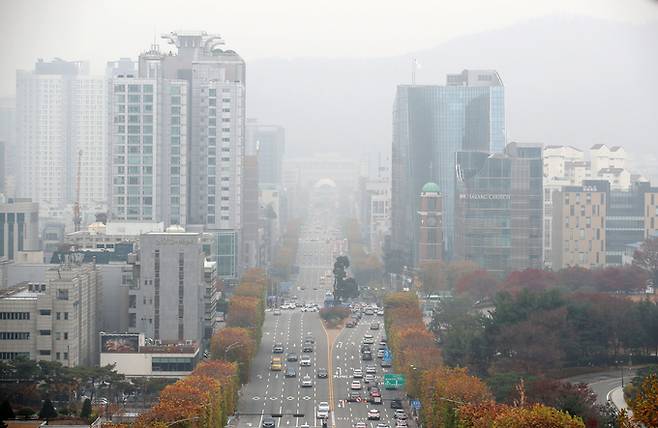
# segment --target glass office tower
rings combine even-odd
[[[503,152],[505,142],[504,87],[497,71],[466,70],[459,74],[447,75],[447,86],[411,85],[398,85],[393,114],[392,177],[392,240],[393,248],[407,251],[407,264],[415,263],[418,257],[414,250],[418,241],[417,230],[418,219],[416,212],[418,207],[420,190],[426,182],[437,182],[444,199],[444,233],[447,258],[451,258],[454,235],[454,189],[455,153],[461,151]]]

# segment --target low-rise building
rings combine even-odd
[[[0,203],[0,257],[5,256],[10,260],[14,259],[18,251],[28,251],[39,250],[39,217],[38,213],[39,209],[39,205],[30,199],[10,199]]]
[[[38,283],[22,283],[4,290],[0,293],[0,360],[8,360],[24,357],[36,360],[54,361],[70,367],[97,363],[97,338],[100,315],[99,311],[101,299],[99,269],[93,264],[82,264],[74,260],[67,260],[66,263],[48,269],[45,274],[45,281]]]
[[[162,341],[145,338],[144,334],[134,333],[112,334],[100,333],[100,365],[104,366],[110,364],[114,365],[117,372],[128,377],[145,377],[178,378],[189,375],[194,369],[201,358],[202,354],[198,343],[190,340],[182,341]]]

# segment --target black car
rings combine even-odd
[[[402,404],[401,400],[397,399],[393,399],[392,401],[391,399],[390,407],[393,409],[402,409]]]
[[[370,346],[366,344],[362,344],[360,350],[361,353],[367,352],[371,352],[371,348]]]
[[[346,328],[354,328],[356,325],[356,321],[351,319],[349,320],[348,320],[346,324]]]
[[[326,378],[328,377],[328,373],[327,369],[321,368],[317,370],[317,377],[320,378]]]
[[[362,353],[362,360],[365,361],[371,361],[373,360],[372,353],[370,352],[366,352]]]
[[[275,423],[274,419],[269,417],[265,417],[267,418],[264,418],[262,424],[262,428],[273,428],[276,426]]]

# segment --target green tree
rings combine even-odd
[[[83,403],[82,408],[80,412],[80,417],[86,420],[90,418],[92,410],[91,400],[88,398],[86,398]]]
[[[47,420],[50,419],[57,417],[57,412],[54,407],[52,402],[49,398],[43,401],[43,402],[41,410],[39,412],[39,418]]]

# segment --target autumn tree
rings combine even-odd
[[[551,407],[537,404],[529,407],[515,407],[487,402],[481,404],[477,403],[464,405],[459,408],[459,428],[526,428],[530,427],[553,428],[585,428],[585,424],[579,417],[575,417]]]
[[[468,295],[474,300],[480,300],[494,295],[496,291],[497,281],[495,277],[484,270],[479,269],[477,270],[463,274],[457,282],[454,290],[457,295]]]
[[[492,398],[491,394],[486,386],[479,378],[469,375],[465,368],[437,368],[432,370],[425,371],[421,380],[420,392],[420,399],[424,405],[421,410],[421,415],[424,425],[433,427],[454,426],[457,420],[457,410],[459,405],[490,402]]]
[[[554,288],[557,284],[557,276],[551,272],[538,269],[527,269],[522,271],[517,271],[511,272],[499,286],[499,290],[515,293],[522,290],[543,291]]]
[[[633,258],[633,265],[645,271],[646,271],[654,286],[658,287],[658,237],[650,238],[644,241],[638,250],[635,251]]]
[[[630,405],[633,411],[633,418],[648,428],[654,428],[658,427],[658,375],[653,372],[645,376],[635,397],[631,400]]]
[[[433,294],[440,290],[448,290],[448,284],[446,276],[447,274],[446,264],[441,261],[437,260],[435,261],[425,261],[421,262],[419,267],[420,273],[420,278],[422,282],[422,291],[426,294]]]

